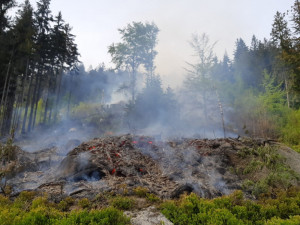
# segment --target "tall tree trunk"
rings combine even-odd
[[[136,80],[136,72],[134,68],[132,71],[131,86],[132,91],[131,89],[132,94],[131,92],[132,96],[132,101],[133,103],[135,102],[135,98],[136,92],[135,94]]]
[[[0,115],[1,119],[0,124],[0,132],[2,135],[2,131],[3,125],[5,122],[5,117],[6,105],[5,101],[9,87],[10,74],[11,62],[12,59],[10,59],[7,69],[6,74],[5,81],[3,89],[2,94],[0,105]]]
[[[41,96],[41,90],[42,76],[40,76],[38,84],[37,98],[36,99],[34,113],[32,128],[33,130],[34,128],[36,123],[36,119],[38,104],[39,101]]]
[[[53,110],[51,106],[50,108],[48,120],[50,124],[51,123],[52,113]]]
[[[70,88],[70,90],[68,98],[68,102],[67,113],[68,118],[69,116],[70,105],[72,93],[73,81],[73,77],[71,74]]]
[[[285,73],[285,78],[284,79],[285,85],[286,95],[288,108],[290,108],[290,102],[288,84],[287,77],[286,79],[286,75]]]
[[[59,76],[58,78],[58,82],[57,86],[58,88],[56,97],[55,108],[54,120],[57,121],[58,108],[60,99],[60,93],[62,78],[63,68],[61,64],[61,68],[60,71],[58,75]]]
[[[23,110],[23,106],[25,90],[25,85],[26,81],[28,78],[29,62],[29,58],[27,58],[26,66],[25,77],[22,82],[21,87],[22,88],[21,91],[21,96],[19,102],[19,107],[17,113],[16,123],[15,126],[16,130],[18,130],[20,122],[21,117]]]
[[[29,121],[28,122],[27,132],[30,132],[32,128],[33,115],[35,102],[37,97],[37,90],[38,82],[38,78],[39,70],[38,72],[35,76],[35,83],[32,99],[30,109]]]
[[[4,122],[2,125],[2,133],[5,134],[9,134],[11,129],[13,114],[14,106],[16,91],[16,82],[10,77],[8,84],[8,89],[6,93],[4,104],[6,107],[6,109],[4,113]]]
[[[26,133],[26,125],[28,110],[30,103],[30,97],[32,86],[33,79],[33,75],[31,75],[30,78],[28,90],[27,94],[26,103],[24,115],[23,120],[22,127],[22,131],[21,131],[23,134]]]
[[[48,83],[48,87],[46,99],[45,106],[44,114],[43,119],[43,124],[46,124],[47,120],[47,116],[49,104],[49,97],[51,89],[51,78],[49,78]]]
[[[16,85],[17,83],[16,89],[16,98],[15,96],[16,100],[15,109],[13,112],[12,126],[12,130],[13,128],[16,132],[17,123],[17,120],[18,116],[21,106],[20,107],[21,103],[21,96],[22,88],[24,80],[24,77],[22,77],[19,82],[17,79]],[[21,91],[19,94],[18,91],[17,91],[21,86]]]
[[[2,107],[4,102],[5,94],[6,89],[8,89],[7,85],[10,75],[9,71],[10,73],[11,61],[10,59],[6,73],[6,76],[4,85],[2,95],[0,106]]]
[[[223,130],[224,138],[226,138],[225,121],[224,123],[224,113],[222,103],[220,98],[219,93],[215,85],[212,86],[214,87],[217,99],[220,112],[221,119],[222,123],[222,126]]]
[[[207,106],[207,102],[206,91],[204,91],[203,94],[203,101],[204,105],[203,107],[205,120],[204,123],[205,123],[204,126],[204,138],[206,138],[206,132],[208,121]]]

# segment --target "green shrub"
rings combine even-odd
[[[86,224],[113,224],[118,225],[129,224],[129,218],[125,217],[122,212],[114,208],[109,208],[101,210],[93,210],[89,211],[85,210],[84,211],[60,212],[62,211],[59,206],[61,203],[57,204],[48,202],[45,197],[39,197],[35,198],[32,202],[30,201],[31,197],[26,193],[22,193],[13,203],[6,198],[0,195],[0,225],[42,225],[79,224],[77,225]],[[73,204],[73,200],[67,197],[63,202],[68,205]],[[30,207],[26,207],[26,209],[20,207],[20,203],[29,204]],[[18,204],[15,204],[17,200]]]
[[[10,204],[11,203],[9,199],[7,199],[9,198],[0,194],[0,206],[3,207]]]
[[[134,200],[128,197],[116,196],[118,197],[113,198],[111,202],[113,206],[119,209],[124,210],[128,210],[133,208],[135,203]]]
[[[159,202],[160,200],[160,198],[154,194],[152,193],[147,193],[146,197],[149,202],[154,202],[152,203],[156,202]]]
[[[248,174],[254,172],[255,172],[262,169],[264,165],[264,163],[259,160],[257,160],[253,159],[246,167],[243,171],[244,176],[246,174]]]
[[[242,192],[238,191],[228,196],[225,196],[211,200],[201,198],[193,194],[187,196],[183,196],[180,200],[167,201],[161,204],[160,208],[162,213],[171,221],[175,224],[267,224],[299,224],[300,214],[300,193],[298,190],[290,189],[291,190],[277,193],[278,198],[274,199],[270,198],[266,198],[258,202],[248,200],[244,200]]]
[[[108,209],[98,210],[93,210],[89,212],[85,210],[86,211],[75,211],[71,212],[68,216],[64,217],[63,219],[57,220],[52,224],[59,225],[68,225],[72,224],[73,225],[90,224],[109,225],[107,224],[114,225],[123,225],[130,224],[130,220],[128,217],[124,216],[122,212],[116,209],[112,208],[106,208]]]
[[[280,218],[275,217],[270,220],[269,219],[266,223],[266,225],[280,225],[278,224],[283,225],[299,225],[300,223],[300,217],[299,215],[297,216],[292,216],[288,219],[285,220]]]
[[[146,196],[149,191],[147,188],[143,187],[139,187],[141,186],[137,187],[134,189],[133,190],[134,194],[138,196],[139,197],[146,197]]]
[[[17,148],[14,144],[13,146],[13,138],[9,138],[5,144],[0,143],[0,162],[4,163],[2,164],[6,164],[6,163],[16,159],[16,154]]]
[[[287,144],[293,147],[294,146],[298,146],[299,148],[300,142],[300,109],[298,110],[293,111],[291,110],[287,115],[287,121],[285,125],[281,130],[281,136],[283,141]]]
[[[80,199],[78,202],[78,205],[83,209],[89,208],[91,204],[89,200],[86,198],[82,198],[84,199]]]

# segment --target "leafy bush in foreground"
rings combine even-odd
[[[209,224],[300,224],[300,192],[295,190],[291,190],[287,192],[279,192],[277,199],[266,198],[259,200],[261,201],[256,202],[244,199],[241,191],[237,191],[230,195],[210,200],[208,199],[203,199],[194,194],[182,196],[178,201],[167,201],[161,205],[161,210],[164,215],[176,225]]]
[[[18,225],[66,225],[73,224],[71,225],[82,224],[86,225],[91,224],[108,224],[121,225],[130,224],[130,219],[123,215],[123,213],[117,209],[111,207],[100,210],[74,210],[70,212],[64,212],[66,209],[59,204],[50,203],[45,197],[37,197],[33,199],[33,193],[29,192],[23,192],[14,202],[10,201],[7,197],[0,195],[0,225],[12,225],[10,224]]]

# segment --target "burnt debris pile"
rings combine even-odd
[[[28,153],[18,149],[18,156],[14,161],[1,165],[3,173],[1,183],[3,191],[3,186],[12,186],[12,196],[23,190],[33,190],[46,192],[55,198],[59,198],[67,196],[89,197],[91,198],[102,192],[112,191],[118,193],[126,192],[131,193],[135,187],[145,187],[151,192],[163,198],[174,198],[185,192],[194,192],[204,197],[210,198],[226,194],[241,188],[241,178],[231,170],[242,162],[236,154],[239,150],[257,145],[265,145],[266,141],[258,140],[230,139],[232,138],[210,140],[206,139],[180,139],[172,141],[163,141],[144,136],[133,136],[127,135],[98,138],[83,143],[72,150],[65,156],[59,154],[60,150],[55,148],[47,149],[33,153]]]

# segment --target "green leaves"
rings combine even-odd
[[[135,101],[136,93],[135,94],[136,82],[136,75],[140,66],[143,65],[146,71],[148,76],[151,77],[154,75],[154,59],[157,53],[154,49],[156,45],[157,41],[158,27],[153,23],[149,23],[133,22],[132,24],[128,24],[125,28],[119,30],[121,36],[122,42],[114,44],[114,43],[108,47],[108,53],[112,56],[112,61],[116,66],[117,69],[123,69],[127,71],[130,75],[130,89],[132,97],[132,101]]]
[[[241,199],[239,195],[243,195],[241,191],[237,191],[228,196],[225,196],[211,200],[201,198],[193,194],[186,196],[182,196],[178,201],[168,201],[162,204],[161,209],[162,213],[171,221],[176,225],[181,224],[187,224],[191,225],[195,224],[274,224],[299,224],[300,220],[299,213],[299,191],[294,191],[292,197],[290,192],[284,192],[278,193],[282,196],[274,199],[269,198],[259,202]]]

